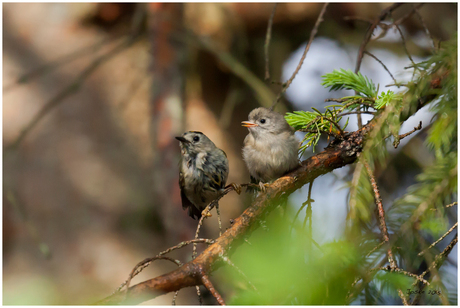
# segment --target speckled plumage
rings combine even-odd
[[[225,152],[215,146],[211,140],[201,132],[191,131],[185,133],[180,137],[175,137],[180,141],[181,153],[180,170],[179,183],[181,191],[182,206],[184,210],[188,208],[188,213],[193,219],[201,217],[201,213],[209,203],[217,197],[224,189],[227,179],[229,170],[228,161]]]
[[[242,151],[243,157],[253,181],[258,182],[269,182],[282,176],[288,172],[294,169],[299,165],[298,152],[300,143],[295,136],[293,130],[286,121],[282,115],[267,108],[260,107],[252,111],[249,115],[249,121],[243,122],[243,126],[248,127],[249,132],[244,141],[244,146]]]

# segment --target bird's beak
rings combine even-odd
[[[244,127],[251,128],[249,127],[254,127],[258,126],[258,124],[248,121],[242,121],[242,126]]]
[[[183,137],[175,137],[176,139],[183,143],[189,143],[191,142]]]

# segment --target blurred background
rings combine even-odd
[[[179,144],[174,138],[187,130],[201,131],[228,154],[230,165],[229,183],[247,183],[249,176],[241,157],[242,142],[248,131],[240,125],[254,107],[270,105],[298,64],[314,24],[322,7],[322,3],[282,3],[277,6],[269,52],[270,79],[265,81],[264,41],[273,3],[187,3],[183,4],[69,3],[3,3],[3,304],[90,304],[109,295],[124,281],[138,262],[180,242],[194,237],[196,223],[181,209],[178,182]],[[321,76],[335,69],[354,69],[359,48],[369,24],[389,4],[373,3],[334,3],[329,5],[300,72],[275,110],[282,111],[324,109],[326,98],[350,95],[348,91],[329,92],[321,86]],[[349,179],[354,167],[348,166],[316,179],[313,188],[313,237],[319,244],[341,238],[345,225]],[[457,3],[426,3],[401,25],[409,53],[416,63],[431,54],[432,38],[442,42],[453,37],[457,29]],[[422,130],[403,140],[398,149],[391,152],[393,163],[377,174],[383,199],[389,203],[414,183],[414,176],[434,158],[424,146]],[[411,64],[399,33],[391,28],[383,39],[369,43],[368,50],[383,62],[398,81],[408,81],[413,71],[404,68]],[[229,193],[220,203],[224,228],[243,211],[249,200],[247,194]],[[365,56],[361,72],[386,91],[394,81],[378,61]],[[175,266],[159,260],[134,279],[134,283],[165,273]],[[410,130],[421,121],[428,124],[432,116],[428,110],[422,110],[404,124],[402,132]],[[176,304],[199,304],[193,287],[179,292]],[[219,236],[215,212],[213,218],[205,221],[201,236],[212,238]],[[291,196],[290,207],[293,216],[306,197],[308,186]],[[455,249],[450,255],[447,271],[452,272],[455,285],[457,254]],[[145,302],[151,304],[170,304],[173,293]],[[393,15],[395,21],[411,11],[413,4],[406,4]],[[185,262],[190,259],[191,250],[190,246],[173,255]],[[351,117],[348,132],[357,129],[356,119]],[[316,149],[317,153],[328,144],[326,138]],[[204,302],[215,303],[208,295]],[[217,276],[215,286],[224,278]],[[377,28],[374,39],[383,29]],[[313,154],[311,149],[304,158]]]

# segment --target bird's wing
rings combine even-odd
[[[201,213],[191,202],[187,197],[185,194],[185,181],[182,172],[180,172],[179,177],[179,183],[181,195],[182,207],[184,210],[188,209],[188,215],[194,219],[196,219],[195,216],[198,218],[201,217]]]
[[[226,183],[229,171],[228,163],[226,153],[221,150],[221,154],[219,158],[219,165],[211,165],[207,159],[206,161],[203,170],[206,176],[210,179],[210,184],[209,182],[210,187],[216,190],[220,190],[224,188]]]

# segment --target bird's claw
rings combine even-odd
[[[241,191],[242,189],[240,184],[232,183],[230,185],[237,194],[240,195],[241,193]]]
[[[260,191],[264,192],[265,193],[267,188],[269,187],[269,184],[267,183],[259,182],[259,187]]]

